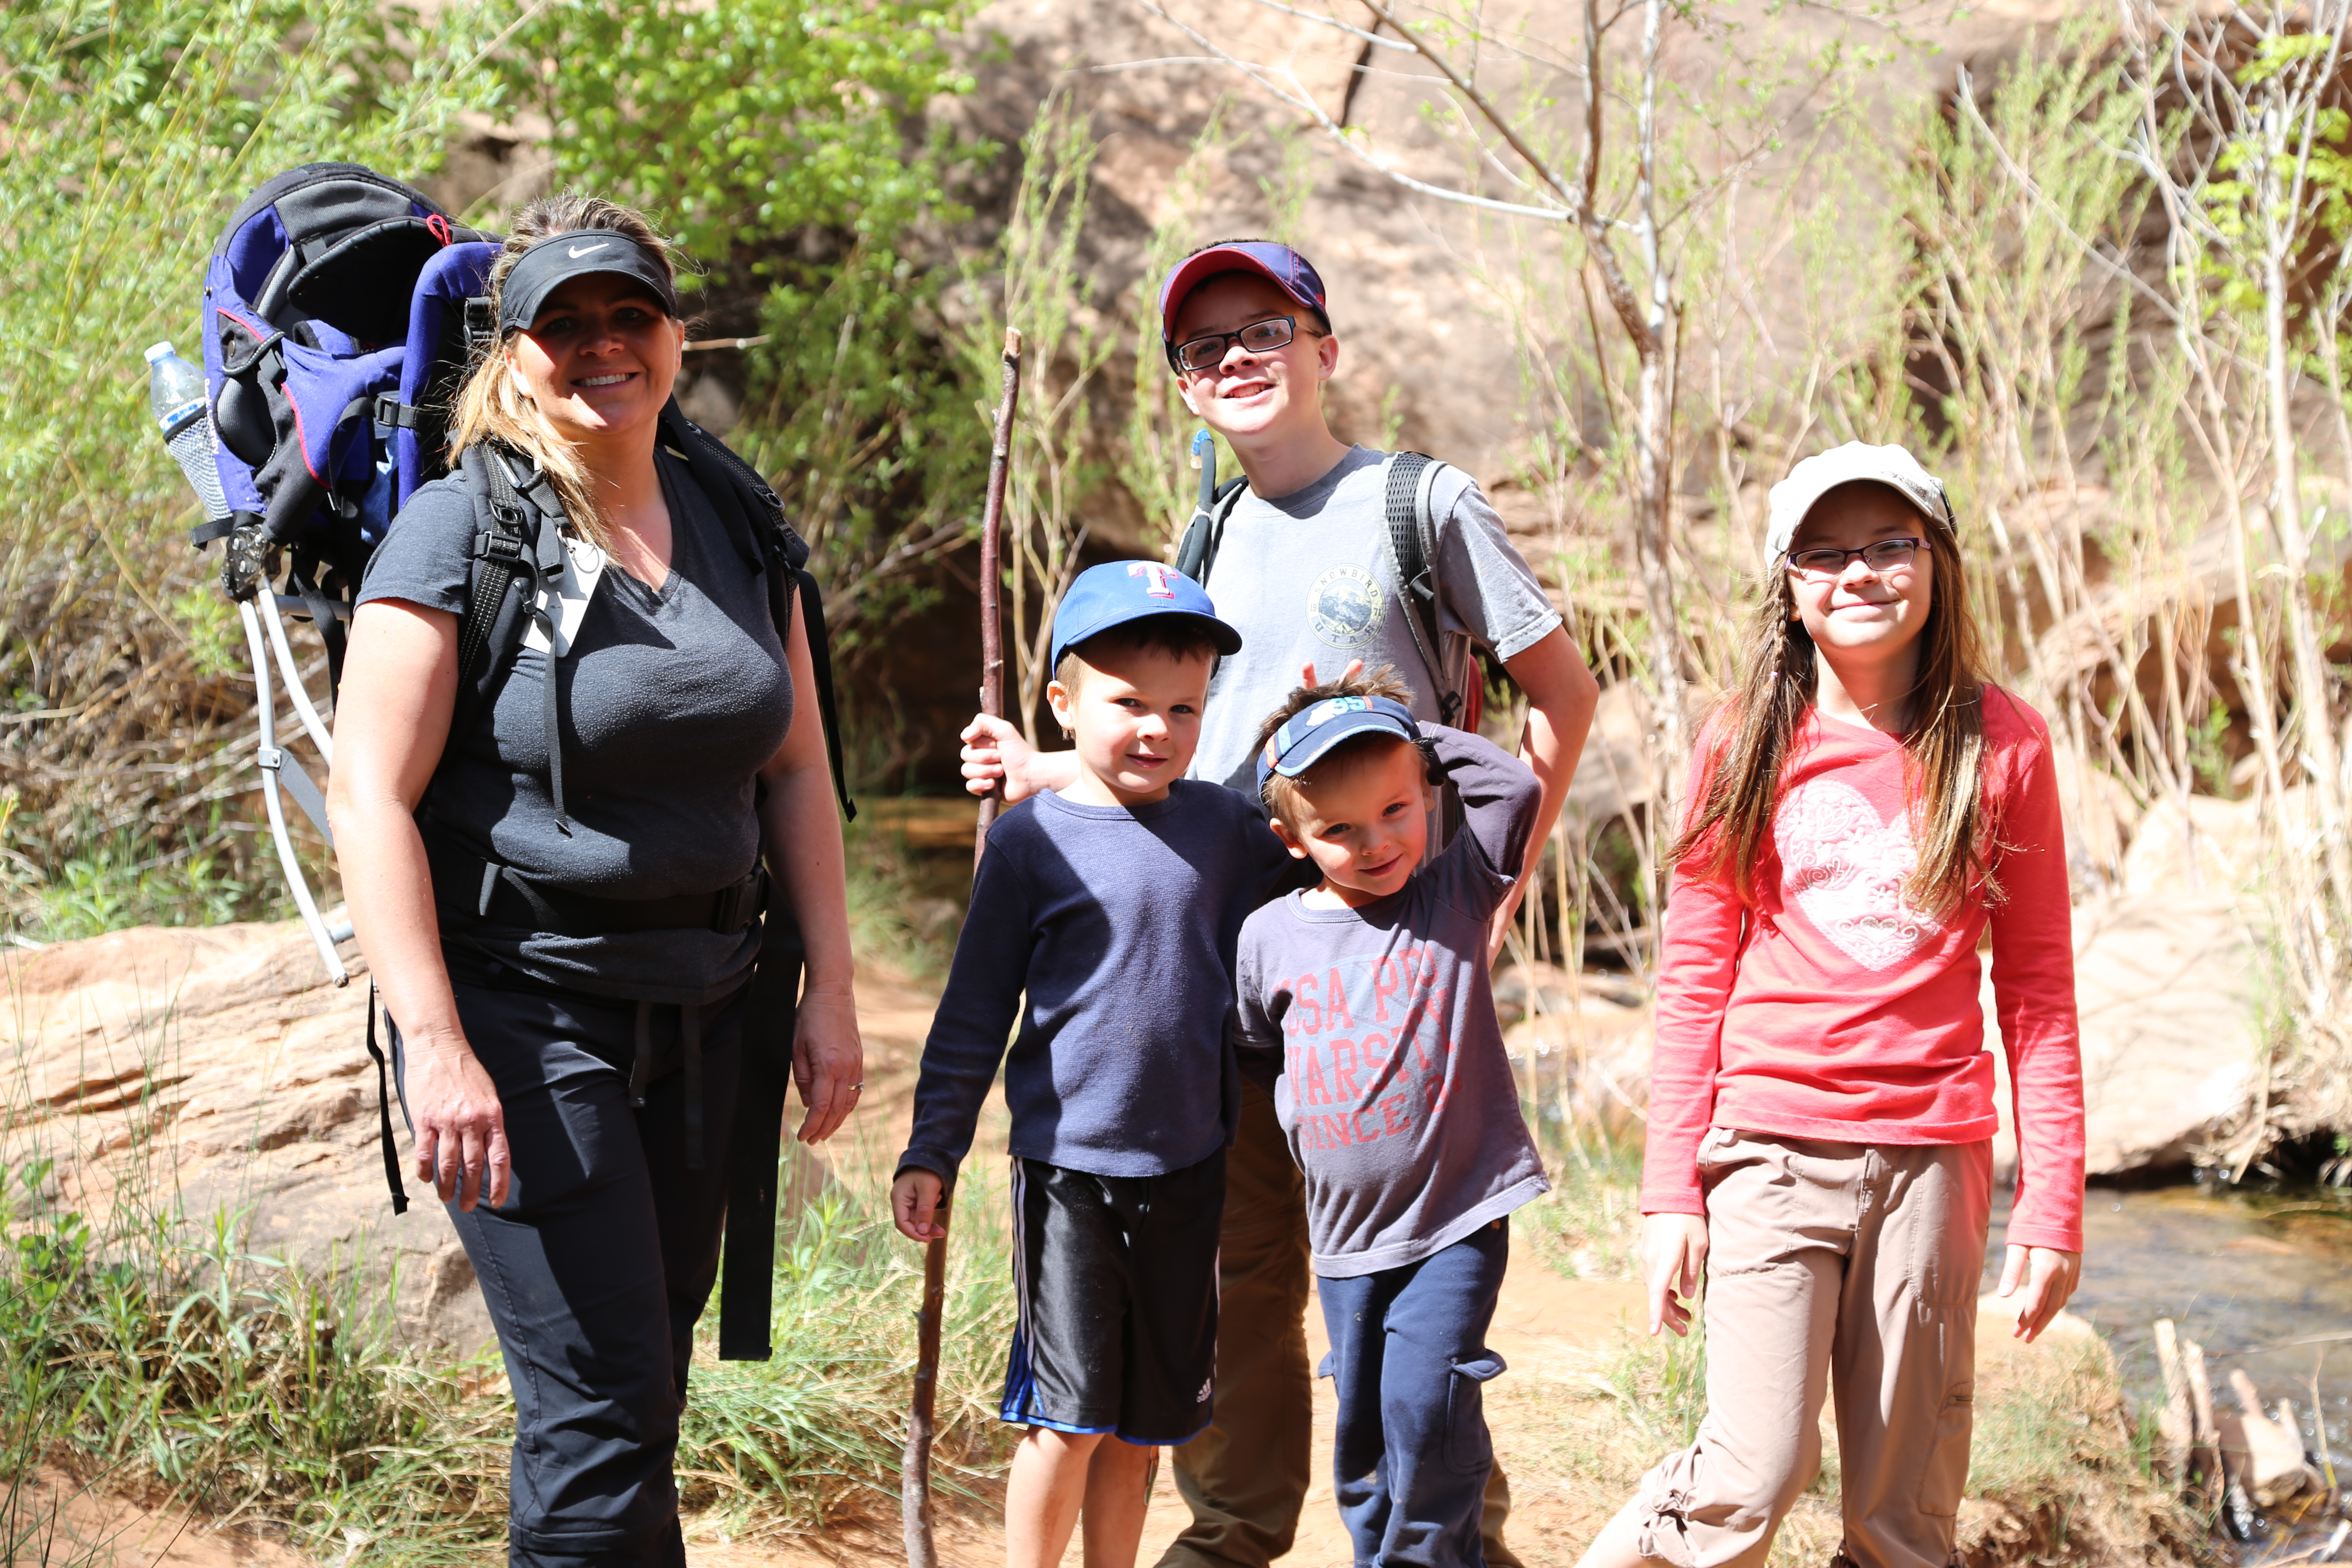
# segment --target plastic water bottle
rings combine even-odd
[[[150,368],[151,406],[164,442],[199,499],[208,518],[221,519],[229,515],[215,461],[205,378],[202,369],[177,355],[169,341],[149,346],[144,354]]]

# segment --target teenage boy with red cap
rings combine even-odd
[[[1385,502],[1389,455],[1339,441],[1328,428],[1320,391],[1339,363],[1322,279],[1295,249],[1266,240],[1212,244],[1181,261],[1165,279],[1160,299],[1165,348],[1186,406],[1232,447],[1249,483],[1228,514],[1204,587],[1244,639],[1244,652],[1219,664],[1192,773],[1255,794],[1257,725],[1286,698],[1303,666],[1387,665],[1408,674],[1419,719],[1444,717],[1411,606],[1401,599]],[[1174,1453],[1177,1482],[1193,1518],[1158,1568],[1261,1568],[1289,1550],[1309,1479],[1312,1390],[1303,1322],[1310,1281],[1304,1187],[1262,1081],[1245,1081],[1237,1139],[1227,1159],[1213,1425]],[[1470,641],[1491,647],[1530,702],[1523,751],[1541,790],[1522,871],[1531,870],[1560,808],[1599,692],[1558,614],[1474,481],[1443,465],[1427,482],[1437,624],[1454,668]],[[1002,777],[1010,800],[1068,784],[1076,772],[1074,752],[1034,752],[1012,724],[981,716],[965,732],[964,773],[976,795]],[[1517,1568],[1500,1536],[1508,1494],[1497,1469],[1489,1489],[1483,1535],[1486,1568]],[[1495,912],[1493,945],[1498,946],[1517,896]]]

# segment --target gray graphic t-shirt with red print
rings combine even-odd
[[[1425,723],[1465,809],[1463,831],[1396,894],[1360,908],[1313,908],[1296,892],[1257,910],[1243,926],[1238,954],[1240,1049],[1281,1058],[1276,1110],[1305,1180],[1315,1272],[1345,1279],[1406,1266],[1432,1255],[1548,1190],[1542,1164],[1525,1125],[1494,1005],[1486,957],[1486,922],[1512,883],[1501,868],[1520,866],[1540,794],[1530,770],[1481,737]]]

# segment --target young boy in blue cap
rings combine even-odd
[[[1403,687],[1385,672],[1298,689],[1262,724],[1255,775],[1279,837],[1320,874],[1319,885],[1264,906],[1244,922],[1237,956],[1240,1053],[1281,1061],[1275,1110],[1305,1180],[1311,1259],[1332,1351],[1324,1369],[1335,1380],[1334,1491],[1360,1564],[1416,1563],[1481,1568],[1481,1505],[1493,1459],[1481,1390],[1505,1365],[1485,1344],[1508,1258],[1507,1214],[1548,1190],[1542,1164],[1524,1123],[1491,993],[1485,931],[1521,867],[1541,793],[1532,771],[1478,735],[1414,720]],[[1454,784],[1463,805],[1463,827],[1442,853],[1424,858],[1430,810],[1441,782]]]
[[[1238,1116],[1239,1083],[1228,1043],[1234,943],[1247,913],[1297,877],[1283,846],[1246,796],[1188,779],[1216,657],[1238,652],[1242,640],[1192,581],[1158,562],[1117,562],[1091,568],[1075,582],[1055,614],[1049,703],[1075,742],[1076,777],[1013,805],[995,821],[920,1068],[910,1140],[893,1181],[892,1215],[902,1234],[921,1242],[945,1234],[938,1205],[953,1182],[1002,1058],[1010,1113],[1017,1313],[1001,1415],[1028,1427],[1014,1458],[1005,1501],[1010,1568],[1055,1568],[1083,1510],[1089,1568],[1132,1568],[1157,1447],[1191,1439],[1210,1419],[1216,1338],[1218,1241],[1226,1148]]]

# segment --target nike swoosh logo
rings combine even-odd
[[[585,247],[574,246],[567,248],[568,257],[577,258],[605,247],[609,242],[599,242]]]

